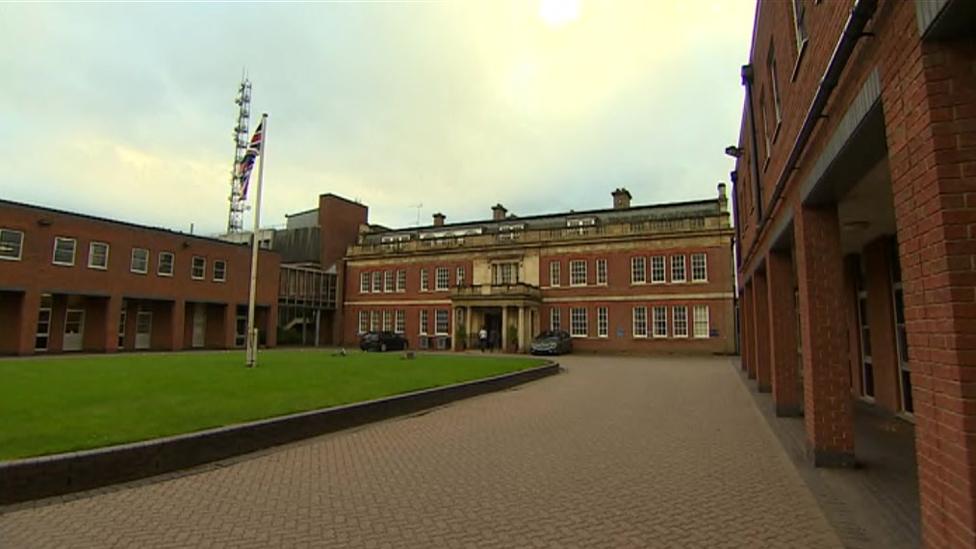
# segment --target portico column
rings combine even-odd
[[[465,309],[465,330],[468,342],[470,342],[472,338],[472,333],[471,329],[472,329],[471,323],[472,307],[468,305]]]
[[[519,352],[523,352],[525,347],[524,318],[524,308],[521,304],[518,308],[518,348]]]
[[[501,332],[502,352],[507,351],[508,347],[507,335],[508,319],[508,305],[504,305],[502,308],[502,321]]]

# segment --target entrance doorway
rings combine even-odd
[[[204,348],[206,331],[206,305],[202,303],[194,303],[192,338],[192,348]]]
[[[502,338],[502,314],[500,309],[492,309],[484,312],[484,326],[488,333],[488,338],[489,346],[492,348],[500,347]]]
[[[62,350],[67,351],[80,351],[83,347],[84,321],[85,317],[85,311],[80,309],[67,309],[65,319],[65,325]]]
[[[141,311],[137,313],[136,322],[135,348],[142,350],[149,349],[151,345],[152,311]]]

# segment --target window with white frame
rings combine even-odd
[[[671,256],[671,282],[686,282],[686,260],[684,255]]]
[[[465,282],[465,266],[458,266],[456,269],[456,281],[455,285],[459,287],[464,286]]]
[[[606,259],[596,259],[596,283],[599,285],[603,285],[607,284],[608,280],[608,267]]]
[[[667,308],[663,306],[655,306],[653,309],[653,337],[658,338],[667,337],[668,333],[667,326]]]
[[[22,231],[10,229],[0,229],[0,259],[7,260],[20,260],[22,256],[24,234]]]
[[[401,334],[405,333],[405,311],[401,309],[397,309],[395,313],[395,332]]]
[[[370,331],[378,331],[380,324],[380,312],[374,310],[370,312]]]
[[[608,307],[597,307],[597,337],[608,337],[609,333],[608,311]]]
[[[360,334],[365,333],[369,330],[369,315],[368,311],[362,310],[359,313],[359,327],[358,331]]]
[[[587,262],[584,260],[572,260],[570,263],[570,286],[585,286],[587,283]]]
[[[447,335],[449,328],[449,311],[444,309],[439,309],[435,311],[435,335]]]
[[[378,271],[372,273],[372,293],[378,293],[382,292],[383,278],[383,273]]]
[[[191,264],[191,278],[197,280],[201,280],[205,278],[206,266],[206,259],[198,256],[193,256]]]
[[[392,312],[389,310],[384,310],[382,313],[382,331],[392,331]]]
[[[76,242],[75,238],[55,237],[55,242],[52,263],[58,265],[70,266],[74,264],[75,258]]]
[[[419,311],[419,335],[425,335],[428,333],[429,315],[428,310],[424,309]]]
[[[588,334],[587,309],[583,307],[575,308],[570,308],[570,335],[576,337],[586,337]]]
[[[674,306],[672,309],[672,314],[673,318],[672,323],[673,337],[688,337],[687,306]]]
[[[705,253],[696,253],[691,255],[692,282],[707,281],[707,257]]]
[[[645,306],[638,306],[633,308],[633,325],[632,329],[633,333],[633,337],[640,338],[646,338],[648,334],[647,327],[647,311]]]
[[[555,331],[561,329],[561,325],[560,310],[554,306],[550,311],[550,330]]]
[[[172,252],[160,252],[158,256],[157,274],[160,276],[174,276],[175,257]]]
[[[131,255],[130,271],[134,273],[144,274],[148,272],[149,266],[149,250],[142,248],[133,248]]]
[[[394,292],[395,288],[394,271],[384,271],[384,291],[389,293],[390,292]]]
[[[705,338],[709,337],[709,309],[708,305],[696,305],[693,309],[694,318],[693,320],[694,324],[693,329],[695,338]]]
[[[561,280],[561,270],[559,261],[549,261],[549,280],[550,286],[556,287],[560,286]]]
[[[646,282],[646,263],[644,257],[633,257],[631,261],[631,284],[642,284]]]
[[[651,259],[651,283],[665,283],[665,260],[664,256],[653,256]]]
[[[804,48],[808,40],[808,35],[805,22],[805,9],[804,0],[792,0],[794,25],[797,47],[797,56],[801,55]]]
[[[407,283],[406,276],[406,270],[397,270],[396,292],[405,292]]]
[[[439,267],[436,269],[435,286],[435,290],[447,290],[449,287],[449,272],[448,268],[444,267]]]
[[[771,48],[769,54],[767,67],[768,67],[774,110],[776,118],[776,125],[778,129],[782,119],[781,102],[778,87],[775,53]]]
[[[362,272],[360,276],[360,293],[369,293],[371,286],[371,276],[369,272]]]
[[[519,282],[519,262],[500,262],[491,264],[492,272],[492,283],[496,285],[504,285],[515,284]]]
[[[105,270],[108,266],[109,252],[109,243],[92,241],[94,242],[90,242],[88,261],[88,268]]]
[[[213,266],[213,280],[217,282],[222,282],[226,281],[226,272],[227,272],[225,260],[215,260]]]

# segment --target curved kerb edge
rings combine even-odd
[[[443,405],[454,401],[508,388],[558,373],[561,369],[558,363],[552,361],[542,366],[482,379],[407,393],[368,401],[309,411],[191,433],[77,452],[0,462],[0,506],[72,493],[163,474],[249,453],[259,450]]]

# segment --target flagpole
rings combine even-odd
[[[258,331],[255,325],[255,306],[259,249],[260,210],[261,206],[264,160],[268,131],[267,123],[268,115],[264,113],[259,127],[262,128],[262,134],[258,160],[259,162],[255,202],[252,241],[252,250],[246,340],[246,366],[250,368],[255,367],[257,361]]]

